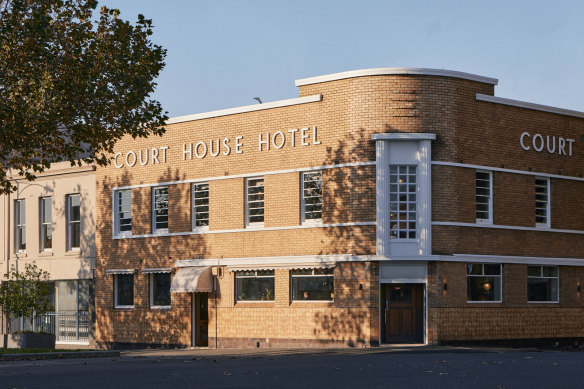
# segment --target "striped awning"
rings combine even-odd
[[[184,293],[207,292],[213,292],[213,282],[211,268],[210,266],[206,267],[189,267],[179,268],[172,279],[170,289],[171,293]]]
[[[106,270],[106,274],[110,275],[119,274],[131,274],[135,273],[135,269],[109,269],[111,270]]]

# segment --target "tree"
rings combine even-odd
[[[0,306],[9,326],[13,319],[21,317],[30,321],[31,328],[33,328],[34,315],[41,315],[53,309],[52,303],[49,298],[52,288],[49,282],[49,273],[38,268],[36,264],[27,262],[24,272],[19,272],[15,269],[5,275],[7,281],[3,281],[0,285]]]
[[[98,18],[92,18],[97,5],[97,0],[0,0],[0,194],[12,192],[16,188],[10,181],[10,174],[18,174],[32,180],[56,161],[70,161],[72,165],[86,163],[109,164],[115,142],[127,134],[135,138],[164,134],[164,123],[168,118],[160,103],[150,98],[156,86],[154,81],[164,66],[166,50],[150,41],[152,22],[140,14],[135,24],[119,19],[119,10],[102,7]]]

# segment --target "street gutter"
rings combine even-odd
[[[114,357],[119,357],[121,352],[114,350],[108,350],[106,351],[90,351],[68,352],[31,353],[15,354],[0,354],[0,361],[32,360],[66,359],[81,358],[91,358]]]

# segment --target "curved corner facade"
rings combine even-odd
[[[584,119],[575,112],[494,97],[495,79],[444,70],[391,68],[342,73],[297,81],[299,98],[172,119],[163,137],[121,140],[117,145],[112,166],[97,169],[96,341],[100,346],[157,344],[166,346],[257,347],[336,345],[369,346],[387,343],[583,337],[578,324],[584,315],[580,284],[584,279],[584,211],[580,205],[584,186],[584,145],[579,135],[584,133]]]

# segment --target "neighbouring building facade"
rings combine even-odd
[[[368,346],[387,343],[517,339],[582,338],[584,263],[584,113],[495,97],[496,79],[446,70],[389,68],[354,71],[298,80],[298,98],[170,119],[164,136],[118,142],[111,166],[97,169],[96,343],[101,347],[157,345],[173,346],[256,347],[337,345]]]
[[[54,164],[31,183],[22,177],[12,176],[17,191],[9,195],[0,196],[1,207],[0,216],[4,222],[0,226],[0,280],[6,281],[5,275],[13,269],[23,271],[27,263],[33,263],[50,274],[50,281],[54,292],[52,296],[54,311],[35,317],[32,329],[28,322],[19,318],[12,321],[12,330],[31,330],[48,332],[56,335],[57,348],[94,346],[95,315],[93,293],[93,277],[95,266],[95,166],[72,167],[68,161]],[[2,333],[6,328],[5,318],[2,318]]]

